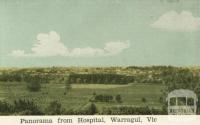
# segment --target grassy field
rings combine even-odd
[[[0,82],[0,100],[5,100],[9,102],[13,102],[13,100],[18,99],[32,99],[36,101],[38,105],[39,105],[44,109],[51,101],[56,100],[61,101],[62,105],[66,110],[71,109],[81,109],[85,107],[89,102],[89,100],[92,96],[94,92],[97,94],[109,94],[114,96],[118,94],[122,95],[122,99],[123,103],[118,103],[114,102],[106,103],[101,102],[95,103],[99,109],[105,106],[121,105],[136,106],[144,106],[148,105],[148,106],[157,108],[161,108],[161,103],[159,103],[159,99],[162,95],[161,91],[164,87],[163,85],[159,84],[139,84],[117,85],[113,85],[91,84],[73,84],[71,89],[69,93],[66,94],[68,95],[64,95],[64,88],[65,88],[64,84],[42,84],[42,88],[41,91],[37,92],[29,92],[26,88],[26,84],[24,83],[20,83],[14,82],[10,83],[6,82],[7,83]],[[142,102],[142,97],[145,97],[147,101],[146,102]]]

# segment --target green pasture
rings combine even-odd
[[[56,100],[60,101],[62,105],[66,110],[72,109],[83,109],[89,103],[89,99],[92,98],[94,92],[97,94],[107,94],[115,96],[119,93],[122,97],[122,103],[112,102],[107,103],[101,102],[97,102],[95,103],[100,110],[103,107],[116,105],[115,106],[123,105],[130,106],[148,106],[157,108],[161,108],[162,106],[163,105],[159,102],[159,98],[163,95],[161,91],[164,87],[165,86],[161,84],[145,83],[147,84],[142,83],[123,85],[115,85],[93,84],[74,84],[72,85],[72,89],[65,95],[64,96],[65,86],[64,84],[58,84],[52,83],[46,84],[42,84],[42,89],[38,92],[32,92],[28,91],[26,87],[26,83],[20,82],[0,82],[0,100],[5,100],[12,103],[14,100],[19,99],[33,99],[43,110],[51,101]],[[142,102],[142,98],[146,98],[146,102]]]

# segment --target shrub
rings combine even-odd
[[[146,98],[143,97],[142,100],[143,104],[144,103],[147,101]]]
[[[105,95],[99,94],[101,95],[95,95],[94,100],[96,102],[109,102],[113,101],[113,96],[111,95]]]
[[[6,102],[4,102],[0,101],[0,113],[2,114],[6,114],[14,112],[13,111],[13,106]]]
[[[36,92],[40,90],[41,89],[41,85],[37,82],[35,83],[31,82],[27,84],[28,91],[29,90],[33,92]]]
[[[93,103],[92,102],[88,108],[88,115],[95,115],[93,114],[97,113],[97,108],[95,104]]]
[[[62,107],[61,103],[60,103],[57,101],[52,101],[52,103],[51,101],[49,105],[46,109],[46,114],[51,115],[61,115],[64,111],[64,109]]]
[[[27,84],[27,89],[30,91],[35,92],[40,90],[41,88],[41,84],[40,86],[41,80],[42,79],[38,76],[27,76],[27,79],[26,77],[25,81]]]
[[[14,112],[22,115],[43,115],[43,113],[35,103],[31,100],[26,100],[18,99],[20,100],[15,100],[14,103]]]
[[[120,96],[119,94],[115,96],[115,100],[119,103],[123,102],[122,101],[121,94]]]

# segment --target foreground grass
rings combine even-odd
[[[43,110],[51,101],[56,100],[60,101],[62,105],[66,110],[71,109],[83,109],[89,102],[89,100],[92,96],[94,92],[97,94],[107,94],[115,96],[119,93],[122,97],[122,99],[123,103],[109,102],[111,103],[103,103],[101,102],[95,103],[99,109],[106,106],[117,106],[121,105],[136,106],[148,106],[156,108],[161,108],[162,104],[159,101],[159,99],[162,95],[161,91],[164,87],[163,85],[159,84],[139,84],[119,85],[115,85],[93,84],[74,84],[72,85],[72,89],[66,94],[68,95],[64,95],[64,88],[65,88],[64,84],[42,84],[42,88],[41,91],[37,92],[29,92],[26,88],[26,83],[20,83],[14,82],[10,83],[8,82],[6,83],[0,82],[0,100],[5,100],[9,102],[12,102],[17,99],[33,99],[40,106],[41,106]],[[147,102],[142,102],[142,97],[146,98]]]

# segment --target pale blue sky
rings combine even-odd
[[[124,66],[135,65],[139,66],[150,65],[168,65],[183,66],[200,65],[200,34],[200,20],[198,21],[200,14],[200,0],[177,0],[177,2],[165,2],[168,0],[14,0],[0,0],[0,56],[0,67],[6,67],[10,66],[15,67],[46,66]],[[37,42],[37,35],[41,33],[49,34],[50,31],[54,31],[60,36],[60,40],[66,48],[86,48],[84,47],[98,48],[102,49],[106,43],[112,42],[123,41],[121,42],[129,41],[129,45],[116,54],[105,56],[79,57],[65,56],[55,55],[57,56],[29,57],[17,57],[12,56],[12,52],[16,50],[23,50],[27,53],[31,53],[31,49]],[[191,17],[197,20],[197,25],[194,25],[198,30],[171,30],[163,28],[157,28],[150,26],[166,13],[171,12],[179,14],[184,11],[193,15]]]

